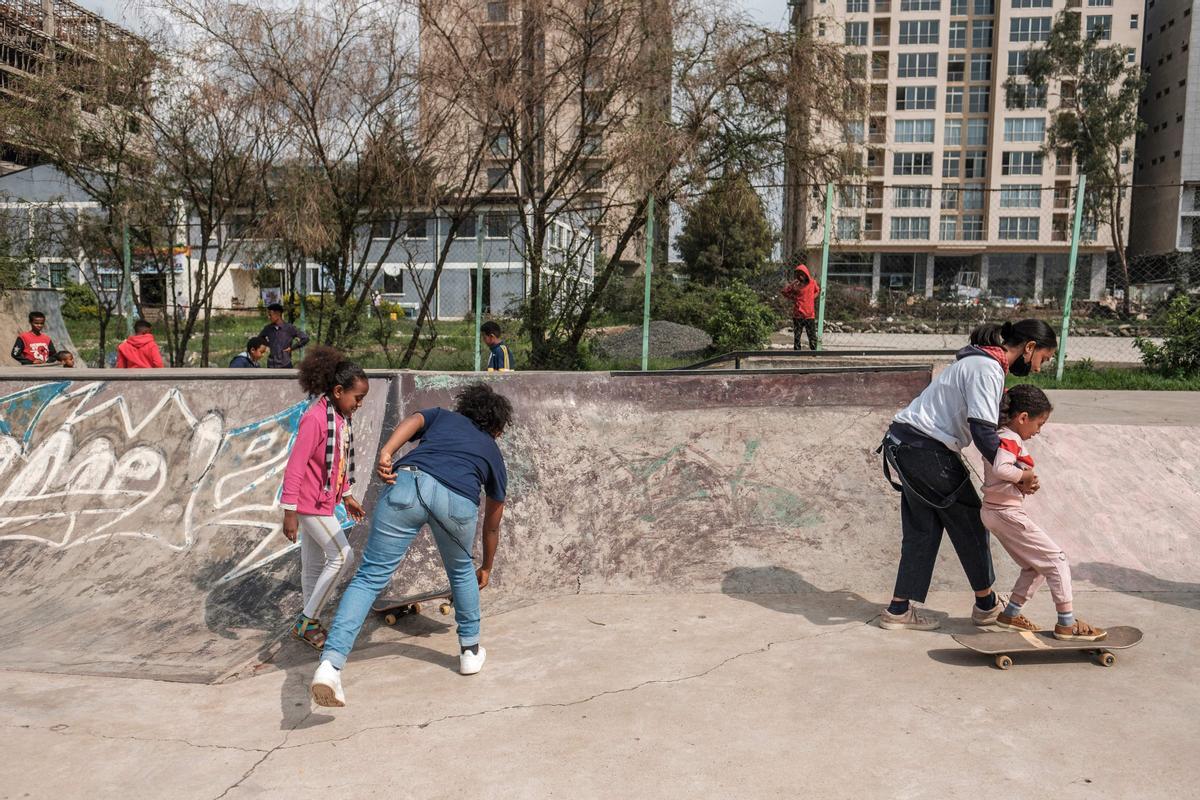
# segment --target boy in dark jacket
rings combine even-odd
[[[310,340],[308,334],[283,319],[284,307],[278,303],[274,303],[267,307],[269,321],[260,334],[269,344],[270,351],[267,368],[293,368],[292,353],[306,346]]]
[[[817,338],[815,302],[820,293],[820,286],[812,277],[807,267],[803,263],[795,266],[795,279],[783,287],[782,294],[793,302],[793,314],[794,350],[801,350],[801,331],[807,332],[810,350],[817,350]]]
[[[152,333],[152,325],[145,320],[137,320],[134,326],[134,333],[117,347],[117,368],[160,368],[164,366],[160,351]]]
[[[266,339],[260,336],[249,338],[246,344],[246,350],[233,358],[229,364],[229,368],[258,368],[261,360],[270,348]]]
[[[42,312],[34,311],[29,313],[28,318],[30,330],[19,334],[11,351],[12,357],[22,365],[31,366],[39,366],[54,362],[57,352],[50,337],[44,333],[46,318]]]

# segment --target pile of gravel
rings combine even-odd
[[[666,321],[652,321],[650,325],[649,350],[651,358],[685,358],[702,356],[712,343],[711,337],[701,329]],[[598,337],[595,347],[602,355],[615,359],[635,359],[641,357],[643,329],[639,325],[619,333]]]

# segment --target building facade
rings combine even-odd
[[[1133,210],[1137,223],[1131,232],[1130,249],[1134,256],[1158,255],[1175,251],[1194,252],[1200,245],[1200,56],[1200,29],[1193,24],[1191,1],[1147,0],[1142,64],[1149,77],[1142,98],[1140,113],[1146,127],[1138,139],[1134,177]]]
[[[847,74],[867,86],[863,119],[844,131],[819,131],[819,135],[842,135],[859,178],[834,193],[829,280],[862,286],[874,297],[886,289],[918,296],[956,299],[993,298],[1039,302],[1058,297],[1065,286],[1074,189],[1079,178],[1070,153],[1044,153],[1048,116],[1058,102],[1067,103],[1074,87],[1052,84],[1045,93],[1020,84],[1028,48],[1048,39],[1056,15],[1067,9],[1078,13],[1084,29],[1127,49],[1132,64],[1140,57],[1142,0],[804,0],[794,9],[793,24],[809,26],[812,35],[844,42],[849,49]],[[1099,299],[1108,284],[1109,233],[1091,221],[1085,227],[1076,284],[1076,296]],[[786,214],[800,215],[813,241],[822,241],[824,186],[809,187],[803,204],[784,208]],[[1132,142],[1124,156],[1132,176]],[[1010,77],[1017,83],[1013,92],[1005,89]]]

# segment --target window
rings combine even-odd
[[[863,206],[863,186],[857,185],[851,185],[838,187],[838,202],[841,207],[846,208],[858,208]]]
[[[1004,122],[1004,142],[1044,142],[1046,122],[1044,118],[1007,118]]]
[[[509,177],[508,170],[503,167],[497,168],[487,168],[487,179],[489,188],[494,189],[503,189],[508,188],[509,182]]]
[[[582,144],[582,155],[589,156],[598,154],[602,151],[603,145],[603,136],[598,133],[589,133],[584,136]]]
[[[901,11],[940,11],[941,5],[940,0],[901,0]]]
[[[893,163],[893,175],[932,175],[932,169],[933,157],[932,153],[895,153]]]
[[[1130,29],[1138,29],[1139,25],[1139,15],[1133,14],[1130,19]]]
[[[931,204],[931,188],[927,186],[904,186],[893,188],[894,206],[898,208],[929,208]]]
[[[844,58],[844,72],[848,78],[865,78],[867,73],[867,59],[866,54],[857,53],[847,54]]]
[[[974,20],[972,23],[972,47],[977,48],[991,48],[993,39],[994,24],[992,20]]]
[[[106,272],[99,275],[101,289],[107,291],[116,291],[120,289],[121,285],[121,273],[110,273]]]
[[[405,227],[403,235],[405,239],[418,240],[422,240],[427,239],[427,219],[424,217],[409,217],[404,219],[403,223]]]
[[[933,119],[921,119],[919,120],[897,120],[895,124],[895,143],[934,143],[935,123]]]
[[[973,6],[974,8],[973,13],[977,16],[987,16],[995,14],[995,0],[974,0]]]
[[[856,240],[861,238],[861,234],[862,222],[860,218],[854,217],[838,217],[836,232],[838,238],[844,240]]]
[[[1043,168],[1043,157],[1041,152],[1027,152],[1023,151],[1013,152],[1006,151],[1002,155],[1002,175],[1041,175]]]
[[[1049,37],[1052,17],[1023,17],[1010,19],[1010,42],[1039,42],[1046,41]]]
[[[1092,7],[1113,7],[1113,0],[1088,0],[1087,6]]]
[[[961,217],[961,239],[969,241],[977,241],[983,239],[984,230],[983,217],[975,215]]]
[[[952,241],[957,239],[958,218],[954,216],[942,216],[940,219],[939,234],[939,238],[944,241]]]
[[[971,55],[971,81],[990,81],[992,76],[992,57],[990,53],[976,53]]]
[[[988,137],[989,123],[988,119],[969,119],[967,122],[967,145],[986,146]]]
[[[67,285],[68,277],[68,264],[61,262],[51,262],[48,266],[49,287],[57,289],[63,288]]]
[[[952,21],[949,25],[949,47],[952,49],[960,49],[966,47],[967,37],[967,21]]]
[[[485,215],[485,234],[487,239],[508,239],[511,232],[514,226],[514,221],[511,214],[500,212],[490,212]]]
[[[1005,217],[1001,216],[999,220],[999,238],[1013,240],[1037,240],[1039,233],[1039,217]]]
[[[822,21],[818,23],[818,36],[823,37],[827,34],[827,28],[826,23]]]
[[[947,178],[961,178],[961,151],[945,151],[943,155],[942,173],[942,177]]]
[[[863,121],[859,120],[855,121],[849,121],[845,124],[844,131],[844,141],[851,143],[861,143],[865,142],[865,125]]]
[[[1089,38],[1094,38],[1098,40],[1111,40],[1112,36],[1112,15],[1088,15],[1086,21],[1086,33]]]
[[[990,102],[990,86],[971,86],[969,89],[969,96],[968,111],[971,113],[988,113]]]
[[[955,56],[950,56],[947,61],[947,80],[951,82],[960,82],[964,80],[965,74],[965,58],[960,54]]]
[[[964,160],[965,178],[981,178],[986,177],[987,150],[970,150],[966,152]]]
[[[394,225],[393,220],[373,220],[371,223],[371,239],[390,239],[393,233]]]
[[[896,240],[908,240],[913,239],[928,240],[930,236],[930,217],[893,217],[891,221],[891,239]]]
[[[403,267],[396,265],[396,274],[392,275],[385,268],[383,276],[383,282],[382,293],[387,294],[400,295],[404,294],[404,276]]]
[[[507,0],[497,2],[487,2],[488,22],[506,22],[508,19],[508,4]]]
[[[848,0],[847,5],[847,13],[865,13],[869,11],[869,0]]]
[[[963,109],[963,98],[964,92],[962,87],[947,87],[945,97],[945,111],[947,114],[954,113],[962,113]]]
[[[946,119],[944,127],[944,146],[950,146],[961,145],[962,141],[962,119]]]
[[[511,140],[507,133],[500,132],[494,135],[490,144],[490,153],[493,158],[508,158],[511,153]]]
[[[938,20],[920,20],[916,21],[901,21],[899,31],[899,45],[914,44],[937,44],[939,40],[940,24]]]
[[[1129,48],[1126,57],[1127,63],[1136,63],[1136,50],[1133,48]]]
[[[848,22],[845,27],[845,44],[852,46],[865,46],[867,43],[867,32],[868,26],[867,22]]]
[[[970,210],[982,209],[984,205],[984,191],[983,184],[969,184],[964,187],[962,191],[962,200],[963,208]]]
[[[476,236],[476,218],[474,214],[463,217],[463,218],[454,236],[457,239],[474,239]]]
[[[958,188],[955,186],[942,186],[940,206],[943,209],[958,209],[959,197]]]
[[[1021,84],[1010,88],[1006,95],[1007,108],[1011,110],[1022,110],[1034,108],[1045,108],[1047,103],[1047,86],[1038,87],[1030,84]]]
[[[924,77],[937,77],[937,53],[901,53],[898,57],[897,76],[901,78]]]
[[[1018,51],[1011,51],[1008,55],[1008,69],[1007,74],[1010,76],[1023,76],[1027,73],[1028,59],[1028,52],[1023,50]]]
[[[1040,208],[1041,187],[1036,184],[1015,184],[1002,186],[1000,194],[1000,208]]]
[[[950,0],[950,14],[954,16],[966,16],[968,12],[968,5],[967,0]]]
[[[1012,0],[1012,8],[1016,9],[1035,8],[1051,8],[1053,4],[1053,0]]]
[[[930,86],[921,86],[917,87],[898,87],[896,91],[896,110],[931,110],[935,108],[936,98],[936,87]]]

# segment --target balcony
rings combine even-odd
[[[891,4],[890,0],[875,0],[874,7],[875,13],[890,13],[891,9]]]
[[[862,239],[866,241],[882,241],[882,230],[879,228],[866,228],[863,231]]]

